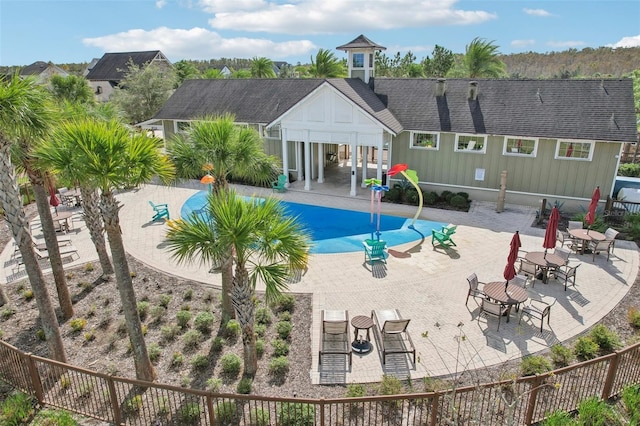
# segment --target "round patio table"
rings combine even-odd
[[[370,352],[373,348],[370,339],[370,329],[373,325],[373,320],[367,316],[359,315],[352,318],[351,324],[354,328],[354,335],[355,339],[352,343],[352,347],[354,351],[363,354]],[[366,337],[362,338],[360,331],[366,331]]]
[[[63,220],[64,221],[64,225],[62,227],[63,232],[67,233],[68,231],[69,233],[69,224],[68,219],[76,212],[66,210],[62,210],[55,213],[52,213],[52,219],[57,220],[60,224]]]
[[[569,234],[575,238],[581,240],[581,246],[580,253],[583,254],[585,253],[585,248],[589,241],[603,241],[607,238],[605,235],[599,232],[592,230],[583,229],[577,228],[579,229],[572,229],[568,230]]]
[[[543,283],[547,284],[548,278],[548,270],[551,269],[566,265],[567,262],[561,257],[557,255],[552,253],[538,252],[530,252],[525,255],[525,259],[530,262],[535,264],[541,268],[543,272],[542,279]]]
[[[483,292],[491,299],[506,305],[515,305],[517,310],[520,303],[522,303],[528,299],[528,294],[526,289],[516,284],[511,283],[505,288],[506,281],[488,282],[483,288]],[[509,322],[509,315],[507,315],[507,322]]]

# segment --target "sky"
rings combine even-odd
[[[471,0],[144,0],[0,0],[0,66],[28,65],[36,61],[50,61],[57,64],[90,62],[108,52],[161,50],[172,63],[183,59],[202,60],[206,59],[263,57],[292,64],[307,63],[321,48],[331,50],[339,59],[347,56],[334,48],[363,34],[376,43],[386,47],[386,56],[412,52],[418,60],[431,56],[436,44],[457,53],[464,53],[466,45],[477,37],[493,42],[502,54],[529,52],[545,53],[570,49],[640,46],[640,1],[594,0],[510,0],[493,1]]]

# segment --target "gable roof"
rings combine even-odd
[[[437,79],[394,79],[380,78],[373,81],[375,92],[400,122],[406,130],[417,130],[541,137],[633,142],[637,141],[637,133],[633,99],[633,83],[631,79],[607,80],[478,80],[461,79],[445,80],[445,96],[436,96]],[[468,100],[470,81],[477,81],[477,101]]]
[[[153,119],[189,120],[208,115],[217,115],[227,113],[234,113],[236,122],[269,124],[274,121],[323,84],[329,84],[373,117],[394,131],[401,131],[401,125],[365,83],[358,79],[232,79],[228,80],[216,79],[186,80],[173,94]]]
[[[141,67],[155,59],[161,59],[166,60],[166,57],[157,49],[152,51],[130,52],[108,53],[104,54],[98,61],[89,71],[86,76],[87,80],[114,81],[118,82],[123,79],[128,70],[129,61],[131,60],[136,65]]]
[[[358,49],[367,48],[365,49],[373,48],[381,50],[386,50],[386,47],[380,45],[372,41],[365,36],[361,34],[349,43],[336,47],[336,49],[341,50],[354,49]]]
[[[60,74],[64,75],[68,75],[68,73],[60,68],[53,64],[42,61],[37,61],[25,67],[20,70],[20,76],[37,76],[41,74],[46,70],[51,67],[55,71]]]

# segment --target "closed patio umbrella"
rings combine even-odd
[[[50,195],[49,204],[54,207],[54,208],[57,214],[57,207],[60,203],[60,201],[57,197],[56,193],[56,189],[52,186],[51,185],[49,189],[50,191]]]
[[[550,216],[549,220],[547,224],[543,245],[545,249],[545,256],[546,258],[547,249],[555,248],[556,244],[556,236],[558,227],[559,219],[559,212],[557,207],[553,207]]]
[[[519,234],[519,231],[517,231],[512,238],[510,245],[510,249],[503,275],[506,280],[505,287],[505,292],[510,280],[516,276],[515,265],[518,255],[519,249],[521,245]]]
[[[596,209],[600,199],[600,190],[598,185],[594,191],[592,195],[591,202],[590,202],[587,215],[585,216],[585,220],[588,225],[587,229],[587,233],[595,221],[596,213]]]

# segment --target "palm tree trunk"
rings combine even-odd
[[[235,318],[235,312],[231,297],[231,290],[233,286],[233,258],[231,255],[229,258],[224,260],[221,269],[222,297],[221,304],[222,302],[222,316],[224,321]]]
[[[43,274],[36,257],[29,232],[26,217],[22,208],[22,200],[16,178],[13,164],[11,163],[9,150],[10,144],[5,140],[0,139],[0,203],[5,212],[5,217],[20,251],[22,258],[36,301],[40,316],[41,322],[47,343],[50,357],[61,362],[66,362],[66,357],[56,315],[48,293]]]
[[[101,202],[100,206],[109,242],[114,266],[117,285],[121,301],[133,354],[136,374],[137,379],[151,381],[155,380],[155,373],[149,357],[137,309],[137,303],[122,237],[119,221],[119,207],[117,201],[111,192],[103,193],[101,195]]]
[[[99,199],[96,191],[84,186],[80,186],[81,193],[83,202],[84,218],[92,240],[96,249],[102,269],[103,279],[114,273],[113,267],[107,251],[106,242],[104,235],[104,229],[102,217],[100,213]]]
[[[46,188],[45,190],[44,182],[40,174],[36,172],[28,172],[29,176],[34,192],[36,203],[41,221],[43,233],[55,282],[59,302],[64,319],[68,319],[72,317],[74,313],[73,305],[68,288],[64,269],[51,213]]]
[[[241,326],[242,334],[244,362],[244,373],[248,376],[254,376],[257,371],[257,357],[256,342],[254,330],[255,314],[255,304],[253,300],[254,292],[248,276],[248,272],[244,266],[237,265],[231,296],[236,313],[236,318]]]

